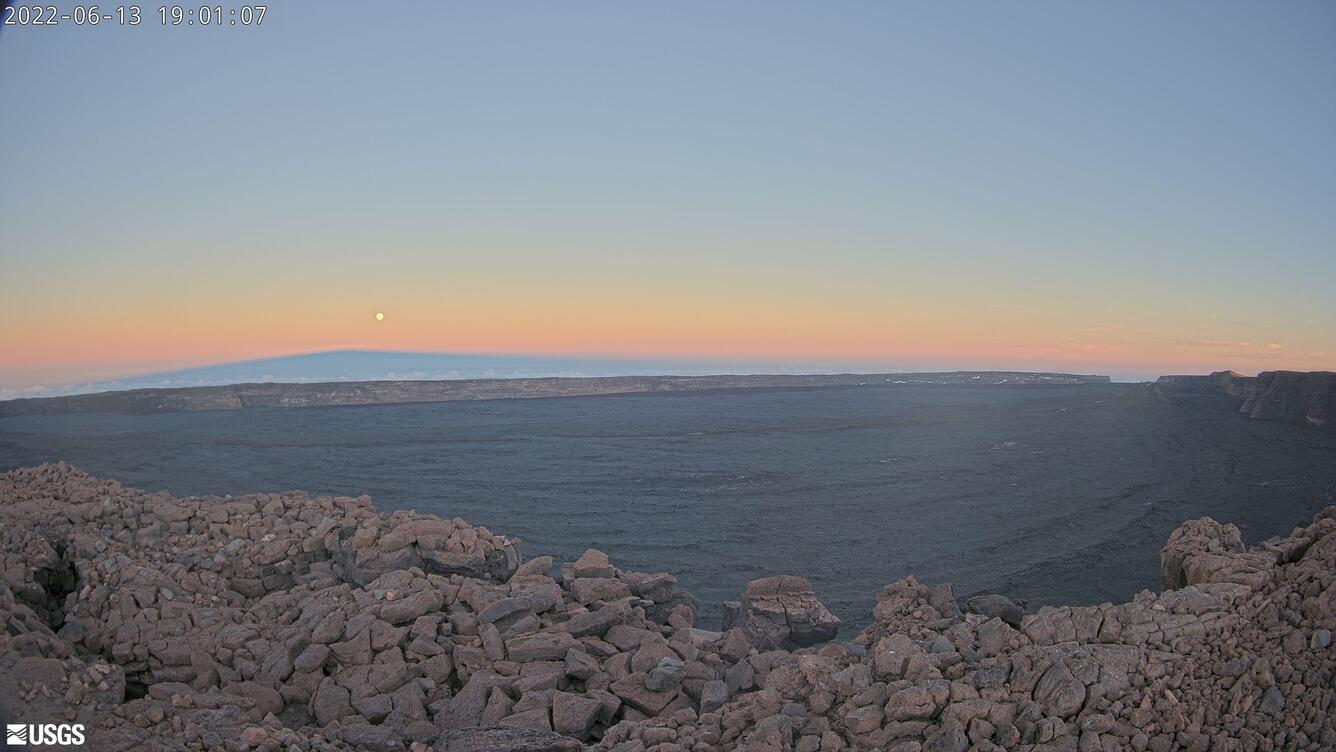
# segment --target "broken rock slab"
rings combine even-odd
[[[807,579],[799,576],[773,576],[749,582],[732,623],[724,627],[739,629],[750,644],[762,650],[791,649],[829,641],[836,636],[841,623],[819,600]]]

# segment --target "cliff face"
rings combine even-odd
[[[1170,391],[1181,390],[1214,390],[1223,392],[1242,400],[1240,411],[1252,418],[1296,422],[1336,431],[1336,372],[1323,371],[1317,372],[1273,371],[1263,372],[1255,377],[1242,376],[1231,371],[1221,371],[1205,376],[1164,376],[1157,380],[1156,386]]]
[[[1336,372],[1305,372],[1275,371],[1262,373],[1248,383],[1237,385],[1238,395],[1245,399],[1240,411],[1254,418],[1275,419],[1303,422],[1336,431],[1333,419],[1336,414]]]

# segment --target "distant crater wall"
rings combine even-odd
[[[0,416],[101,412],[139,414],[184,411],[374,405],[498,399],[541,398],[759,388],[798,388],[933,384],[937,385],[1031,387],[1111,382],[1107,375],[989,371],[960,371],[936,373],[828,374],[752,374],[748,375],[565,377],[298,383],[262,383],[170,388],[152,388],[86,394],[0,401]]]

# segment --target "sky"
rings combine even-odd
[[[1104,373],[1127,378],[1218,370],[1336,370],[1336,3],[1180,2],[1176,3],[747,3],[274,3],[259,28],[162,26],[152,5],[138,27],[2,27],[0,45],[0,388],[8,393],[235,361],[341,349],[720,361],[856,370],[1020,369]]]

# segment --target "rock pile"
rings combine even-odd
[[[839,625],[801,577],[776,577],[752,582],[721,633],[695,627],[696,606],[670,575],[622,571],[597,550],[559,566],[548,556],[523,562],[516,541],[463,522],[407,513],[377,513],[367,499],[312,497],[297,493],[179,500],[131,489],[57,463],[0,475],[0,698],[11,722],[83,722],[92,749],[528,751],[595,749],[622,752],[745,750],[752,752],[1038,750],[1336,750],[1336,648],[1336,507],[1281,540],[1248,551],[1235,528],[1202,518],[1179,527],[1162,553],[1164,594],[1141,593],[1129,604],[1039,609],[1035,614],[1000,596],[969,599],[962,613],[949,586],[927,587],[910,577],[887,586],[878,597],[873,624],[847,644],[829,643]]]

